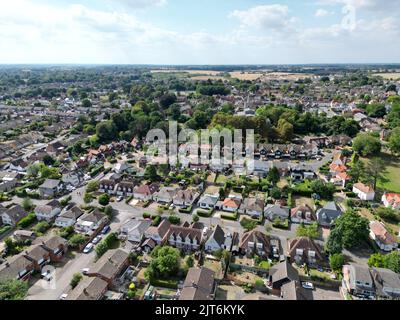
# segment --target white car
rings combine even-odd
[[[83,253],[87,254],[91,252],[93,250],[94,246],[92,243],[90,243],[84,248]]]
[[[102,239],[102,237],[100,236],[95,237],[92,241],[92,244],[96,244],[95,245],[99,243]]]
[[[206,236],[208,232],[208,227],[205,227],[203,230],[203,236]]]
[[[89,273],[90,269],[88,268],[84,268],[83,270],[82,268],[82,273],[83,275],[87,275]]]
[[[60,300],[66,300],[66,299],[68,296],[68,294],[62,294],[59,299]]]
[[[313,290],[314,290],[314,285],[310,282],[302,282],[302,286],[304,289]]]

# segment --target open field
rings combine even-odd
[[[286,80],[284,79],[291,80],[297,80],[301,79],[310,78],[314,76],[311,74],[295,73],[277,72],[273,72],[271,73],[267,73],[262,77],[266,80]]]
[[[392,80],[399,79],[400,79],[400,72],[395,73],[393,72],[391,73],[376,73],[372,74],[375,76],[379,76],[384,78],[385,79],[389,80],[394,79]]]
[[[190,77],[191,79],[201,81],[214,80],[218,81],[219,80],[227,80],[227,78],[221,76],[205,75],[202,75],[198,76],[194,76]]]
[[[240,80],[248,80],[252,81],[257,80],[263,76],[264,74],[265,73],[255,72],[231,72],[229,73],[232,78],[236,78]]]
[[[400,193],[400,162],[398,157],[394,156],[384,153],[382,153],[381,159],[383,160],[386,166],[386,172],[384,176],[388,180],[385,182],[378,182],[378,188],[384,191],[389,191],[393,192]],[[366,158],[362,161],[368,161]]]

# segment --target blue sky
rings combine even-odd
[[[95,63],[148,64],[268,64],[400,62],[400,11],[397,0],[312,0],[294,1],[263,0],[116,0],[54,1],[44,0],[9,0],[0,2],[0,63]]]

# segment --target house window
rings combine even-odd
[[[303,249],[296,249],[296,255],[298,255],[302,256],[303,254]]]

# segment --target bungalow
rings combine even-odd
[[[19,205],[14,205],[14,206],[8,209],[3,209],[3,211],[1,214],[2,221],[4,225],[16,226],[19,221],[28,215],[24,208]]]
[[[194,228],[191,226],[185,227],[187,226],[179,226],[171,225],[169,231],[166,241],[169,245],[187,251],[195,251],[199,250],[201,244],[202,238],[202,230]]]
[[[108,289],[108,283],[100,278],[94,277],[90,277],[84,279],[79,283],[77,287],[72,290],[67,296],[67,300],[92,300],[94,301],[103,299],[104,296]]]
[[[168,204],[172,203],[173,199],[176,195],[179,189],[175,187],[162,187],[158,192],[154,193],[153,198],[156,202],[164,204]]]
[[[106,215],[105,215],[97,209],[90,213],[87,213],[78,218],[76,223],[75,226],[75,231],[79,233],[87,234],[91,235],[92,234],[104,226],[108,221],[108,219]]]
[[[310,266],[315,266],[319,265],[324,264],[325,258],[322,253],[322,249],[311,239],[307,237],[300,237],[292,239],[288,242],[288,256],[291,263],[295,263],[301,265],[305,263]]]
[[[370,201],[374,200],[375,196],[375,192],[373,188],[362,183],[357,183],[353,185],[353,193],[355,193],[358,197],[360,199],[366,201]]]
[[[306,204],[303,204],[291,209],[291,222],[296,223],[311,224],[317,220],[317,218],[312,208]]]
[[[134,183],[133,182],[123,181],[119,183],[116,188],[116,194],[119,196],[124,196],[131,197],[133,194],[134,187]]]
[[[264,200],[263,200],[259,198],[245,198],[239,209],[240,213],[248,215],[252,217],[258,218],[263,215],[264,205]]]
[[[318,223],[323,227],[331,227],[334,222],[338,217],[342,215],[342,211],[340,207],[334,202],[329,202],[323,207],[317,210],[316,214]]]
[[[343,273],[342,288],[348,293],[355,296],[362,297],[366,297],[375,296],[375,292],[373,280],[368,266],[361,265],[357,264],[349,264],[343,266]]]
[[[269,237],[260,231],[252,230],[244,233],[239,244],[239,251],[241,254],[245,254],[250,257],[254,255],[264,258],[268,258],[272,253],[270,239]]]
[[[277,219],[284,221],[289,218],[289,208],[280,206],[281,205],[275,205],[269,204],[271,205],[267,205],[264,210],[264,215],[267,219],[271,221],[275,221]]]
[[[213,231],[211,235],[205,243],[204,247],[205,251],[211,253],[215,252],[219,250],[224,250],[231,251],[232,246],[233,242],[233,238],[235,238],[239,235],[237,233],[233,233],[224,231],[218,224]]]
[[[51,201],[45,205],[41,205],[36,207],[34,211],[38,221],[44,221],[51,222],[56,216],[60,214],[61,210],[61,206],[60,202],[56,200]]]
[[[176,206],[183,207],[189,207],[193,205],[195,201],[199,198],[200,194],[197,190],[193,189],[188,189],[184,190],[178,190],[176,194],[173,198],[173,202]]]
[[[151,226],[145,230],[144,235],[144,236],[147,240],[151,240],[155,242],[156,245],[160,245],[161,243],[165,242],[167,236],[171,225],[169,221],[165,219],[157,226]]]
[[[219,198],[219,195],[216,195],[204,194],[200,199],[198,202],[198,206],[203,209],[211,209],[215,208]]]
[[[228,197],[223,201],[219,201],[217,202],[216,207],[217,209],[229,212],[236,212],[240,208],[241,200],[235,197]]]
[[[44,183],[40,186],[39,187],[39,192],[42,198],[51,198],[57,196],[63,189],[63,184],[60,180],[50,179],[46,179]]]
[[[133,196],[135,199],[139,199],[143,201],[147,201],[152,200],[153,194],[157,192],[159,189],[159,185],[157,184],[146,185],[142,184],[144,185],[136,186],[133,191]]]
[[[22,254],[18,254],[10,258],[1,265],[0,266],[0,280],[18,279],[19,280],[28,280],[34,269],[34,265],[33,262]]]
[[[387,230],[384,225],[380,222],[376,221],[371,221],[369,225],[370,233],[370,238],[375,241],[375,242],[381,250],[389,252],[395,250],[398,246],[398,242],[395,236],[394,236],[389,232]]]
[[[124,223],[121,227],[120,231],[121,235],[123,235],[127,237],[128,241],[130,241],[136,243],[141,243],[144,237],[145,233],[145,232],[151,225],[151,221],[145,220],[141,220],[131,219]]]
[[[203,267],[199,268],[194,267],[189,269],[184,282],[183,287],[180,293],[179,300],[185,300],[192,301],[201,300],[205,301],[210,300],[214,300],[214,294],[216,289],[215,276],[215,272],[207,268]]]
[[[73,207],[60,214],[56,219],[55,224],[58,227],[63,228],[75,225],[79,217],[83,215],[84,213],[78,206],[74,205]]]
[[[394,209],[400,209],[400,194],[390,193],[385,193],[382,197],[382,202],[386,208],[390,207]]]

